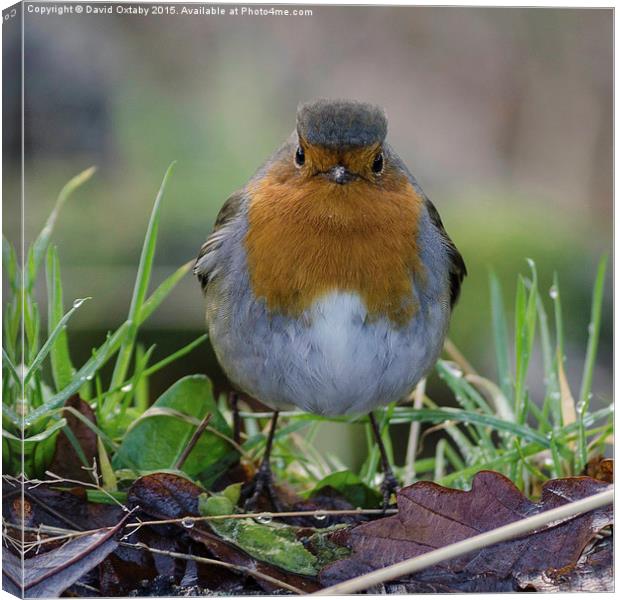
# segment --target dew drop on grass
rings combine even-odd
[[[82,305],[86,300],[86,298],[78,298],[73,301],[73,308],[78,308],[82,306]]]
[[[262,514],[256,518],[256,521],[262,524],[267,524],[271,523],[273,519],[273,515],[269,513],[264,513]]]
[[[121,391],[126,393],[131,391],[133,386],[131,385],[133,384],[129,383],[121,387]]]
[[[556,286],[552,286],[549,291],[549,296],[553,299],[557,299],[559,295],[558,290]]]
[[[190,517],[184,517],[181,522],[182,526],[188,529],[190,529],[194,527],[195,523],[194,519]]]
[[[94,374],[91,374],[85,377],[86,381],[92,381],[94,377]]]
[[[314,514],[314,518],[318,521],[324,521],[327,517],[327,516],[324,512],[320,511],[318,511]]]
[[[594,333],[594,325],[595,324],[591,323],[588,326],[588,334],[591,335]]]

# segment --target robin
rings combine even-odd
[[[372,409],[405,398],[433,366],[439,355],[466,270],[463,258],[444,229],[441,218],[397,153],[386,143],[387,119],[382,108],[354,101],[320,100],[299,106],[295,131],[243,187],[228,198],[216,219],[214,229],[200,250],[194,269],[205,293],[207,329],[219,362],[234,386],[274,410],[262,464],[245,492],[246,507],[253,507],[264,492],[277,508],[269,460],[279,410],[294,407],[320,415],[368,414],[381,453],[384,476],[382,488],[386,504],[397,487]]]

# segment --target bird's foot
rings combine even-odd
[[[381,485],[381,489],[383,496],[383,503],[382,508],[384,512],[388,509],[392,495],[397,493],[399,486],[398,482],[396,478],[391,470],[390,470],[384,474],[384,478]]]
[[[261,497],[266,497],[274,511],[279,512],[283,512],[283,507],[278,498],[276,490],[273,481],[273,477],[271,469],[268,463],[264,461],[260,466],[253,478],[244,486],[241,492],[241,499],[243,502],[244,511],[249,512],[255,512]]]

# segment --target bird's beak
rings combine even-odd
[[[355,175],[349,171],[342,165],[339,165],[332,168],[325,174],[327,178],[331,181],[340,185],[343,185],[355,179]]]

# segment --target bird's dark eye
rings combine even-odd
[[[303,148],[299,145],[298,147],[295,154],[295,162],[298,167],[304,166],[303,165],[305,161],[305,156]]]
[[[375,156],[372,166],[372,171],[376,174],[378,174],[382,172],[384,165],[384,157],[382,151]]]

